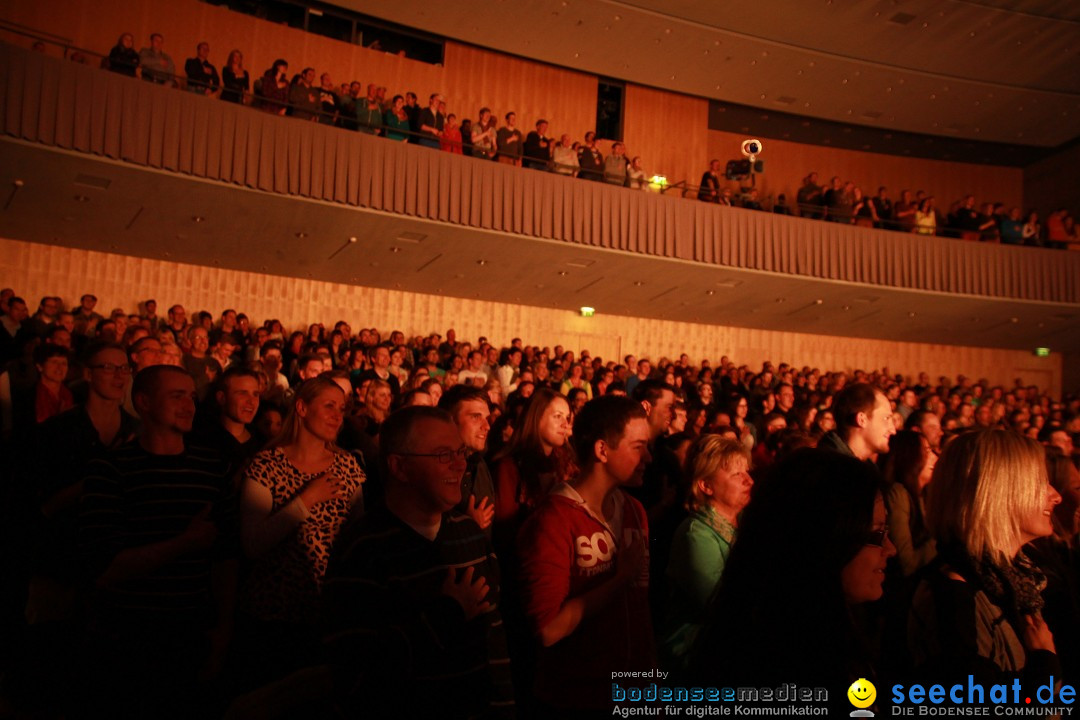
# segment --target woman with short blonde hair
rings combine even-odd
[[[703,621],[707,604],[720,579],[737,532],[738,516],[749,501],[753,481],[750,477],[751,453],[740,441],[714,434],[704,434],[694,441],[687,455],[685,475],[689,482],[686,505],[689,515],[679,526],[673,537],[666,574],[669,586],[669,601],[664,623],[661,629],[661,653],[668,666],[681,667]]]
[[[907,625],[910,656],[917,672],[927,677],[976,674],[987,684],[1019,679],[1032,691],[1039,680],[1061,675],[1053,636],[1042,616],[1045,575],[1022,550],[1028,542],[1053,534],[1052,513],[1062,497],[1048,482],[1043,448],[1036,442],[1010,431],[989,429],[961,434],[946,447],[934,470],[927,494],[927,526],[937,543],[938,557],[926,570],[913,596]]]

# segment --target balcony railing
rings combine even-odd
[[[183,92],[0,43],[0,132],[15,138],[274,193],[294,195],[470,227],[731,267],[898,288],[1061,303],[1080,303],[1080,254],[903,234],[719,206],[493,163],[277,115],[187,92]]]

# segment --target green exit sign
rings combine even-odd
[[[1039,347],[1034,349],[1034,355],[1038,357],[1048,357],[1050,354],[1050,349],[1045,347]]]

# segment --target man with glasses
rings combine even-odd
[[[88,463],[123,445],[134,437],[137,421],[120,406],[132,373],[123,348],[114,344],[97,343],[88,347],[84,357],[84,373],[89,387],[86,402],[56,416],[37,426],[33,435],[30,457],[33,461],[32,483],[40,505],[42,522],[36,541],[34,576],[32,580],[28,616],[32,624],[73,621],[76,617],[75,590],[79,577],[77,559],[77,506],[83,491],[83,474]]]
[[[461,500],[461,481],[468,451],[458,429],[444,410],[414,405],[389,415],[380,432],[380,465],[385,484],[385,504],[358,520],[348,522],[334,546],[323,590],[328,633],[326,643],[340,683],[338,689],[343,711],[374,716],[442,715],[450,707],[455,714],[512,716],[514,708],[505,636],[499,611],[499,570],[490,543],[473,520],[453,509]]]

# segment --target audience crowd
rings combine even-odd
[[[0,290],[0,407],[3,416],[4,562],[0,706],[15,716],[56,717],[516,716],[569,718],[611,711],[613,674],[661,667],[681,684],[827,688],[829,713],[849,712],[846,689],[853,681],[962,681],[967,672],[991,683],[1080,683],[1080,476],[1074,443],[1080,430],[1080,397],[1055,398],[1018,380],[1009,388],[966,377],[903,377],[886,369],[848,372],[766,362],[762,367],[687,357],[602,359],[586,351],[458,339],[454,330],[422,336],[315,323],[298,332],[227,309],[217,317],[173,304],[162,317],[154,299],[102,316],[91,293],[69,309],[59,297],[43,297],[32,315],[23,297]]]
[[[642,157],[629,154],[623,141],[612,141],[606,155],[593,131],[578,142],[565,133],[555,138],[546,119],[537,119],[531,127],[519,124],[516,112],[506,113],[501,119],[485,106],[473,118],[448,112],[446,98],[433,92],[424,104],[414,91],[390,96],[386,87],[354,81],[336,84],[330,74],[307,66],[290,76],[290,64],[282,58],[255,78],[245,67],[242,51],[232,49],[220,71],[209,59],[209,43],[198,43],[195,57],[186,59],[182,77],[170,55],[164,49],[164,36],[152,33],[149,45],[136,51],[134,35],[124,32],[102,62],[103,67],[118,73],[239,104],[250,105],[270,113],[326,124],[454,153],[636,189],[662,188],[644,168]],[[1037,212],[992,201],[977,203],[973,194],[938,205],[937,199],[921,190],[903,190],[893,197],[884,186],[871,197],[853,182],[834,177],[823,186],[816,171],[804,178],[793,203],[783,194],[761,199],[751,176],[727,177],[720,160],[712,160],[695,191],[698,200],[731,206],[917,234],[1060,249],[1080,249],[1080,228],[1071,212],[1061,207],[1041,221]],[[72,60],[88,62],[84,53],[71,53]],[[683,194],[695,192],[688,184]]]

